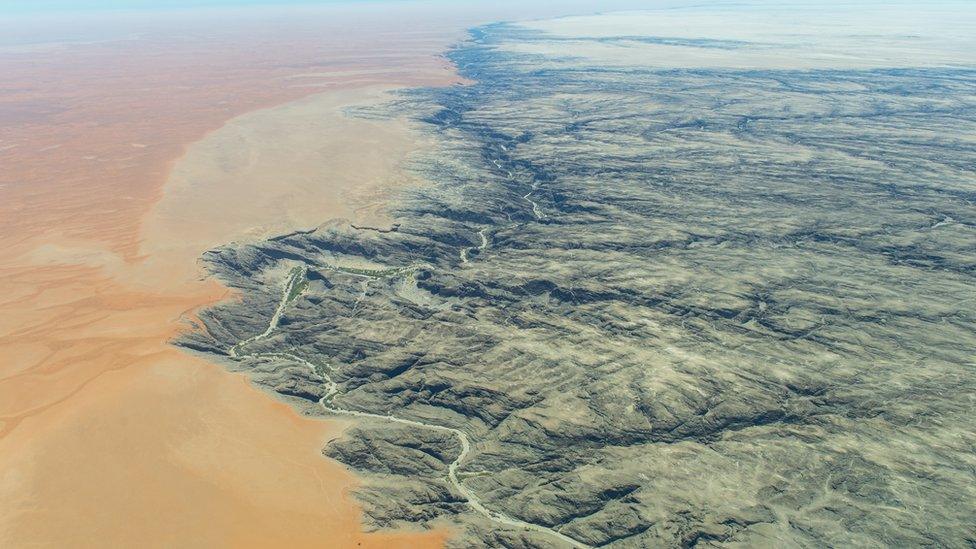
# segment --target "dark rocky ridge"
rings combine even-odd
[[[228,246],[206,255],[213,272],[244,295],[240,303],[224,303],[202,314],[204,328],[181,341],[186,347],[219,354],[265,328],[281,294],[278,275],[297,262],[309,266],[309,288],[287,311],[274,335],[254,345],[269,352],[282,349],[336,369],[336,405],[462,429],[474,444],[460,475],[488,508],[557,530],[588,545],[665,546],[732,543],[813,546],[882,545],[972,546],[976,541],[976,382],[974,378],[976,265],[976,71],[939,69],[780,71],[610,69],[586,65],[542,69],[536,56],[504,52],[497,44],[532,37],[505,25],[482,27],[450,57],[474,85],[412,92],[390,109],[412,113],[441,144],[413,166],[435,184],[406,192],[393,213],[399,225],[386,232],[335,225],[254,245]],[[456,437],[369,420],[324,451],[372,479],[360,493],[371,523],[381,527],[446,519],[463,529],[457,545],[548,546],[556,542],[544,534],[500,526],[471,510],[445,479],[445,468],[459,452]],[[291,363],[250,360],[241,364],[262,384],[313,414],[323,380]],[[367,277],[333,268],[363,260],[402,271]]]

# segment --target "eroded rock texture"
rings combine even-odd
[[[970,546],[976,542],[974,307],[976,303],[976,72],[962,69],[776,70],[606,68],[570,58],[554,64],[498,46],[535,36],[517,27],[498,25],[481,28],[450,56],[473,85],[412,92],[390,109],[412,115],[440,144],[412,167],[433,183],[405,193],[392,212],[398,224],[389,232],[335,225],[254,245],[226,246],[205,257],[217,276],[242,292],[242,301],[220,305],[203,314],[205,328],[182,343],[217,355],[264,329],[280,297],[282,275],[293,265],[308,265],[308,289],[287,308],[276,331],[253,346],[268,353],[284,350],[334,369],[335,405],[461,429],[473,445],[458,469],[462,481],[489,509],[560,532],[586,545],[631,547],[737,543],[783,546]],[[324,451],[370,479],[360,494],[372,525],[380,527],[441,520],[459,527],[458,545],[561,546],[558,538],[494,522],[471,509],[447,480],[446,469],[460,451],[456,436],[377,421],[364,421]],[[285,361],[241,360],[257,381],[310,411],[323,394],[321,377]]]

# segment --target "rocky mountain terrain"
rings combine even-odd
[[[509,24],[479,28],[449,56],[472,85],[410,91],[377,116],[408,114],[440,144],[411,166],[432,184],[401,192],[391,227],[367,228],[338,223],[253,244],[229,245],[205,255],[207,266],[242,297],[203,312],[199,328],[178,343],[220,357],[308,414],[363,413],[361,420],[323,452],[364,474],[368,481],[359,494],[372,528],[445,523],[457,528],[456,546],[528,547],[595,546],[646,547],[733,544],[789,546],[972,546],[976,541],[976,139],[976,70],[961,68],[784,69],[607,67],[568,52],[558,60],[505,47],[538,39],[538,32]],[[680,47],[729,50],[738,42],[684,42]]]

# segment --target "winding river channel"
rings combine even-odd
[[[326,394],[318,402],[324,411],[329,414],[387,421],[413,427],[451,433],[459,440],[461,447],[459,454],[448,466],[448,481],[464,497],[471,508],[494,522],[544,533],[574,547],[584,548],[588,546],[553,529],[514,518],[506,514],[491,510],[484,506],[476,494],[466,487],[459,478],[459,470],[470,451],[471,445],[468,435],[459,429],[387,415],[337,408],[332,400],[340,391],[339,385],[331,378],[332,367],[327,365],[317,365],[306,359],[289,352],[262,353],[245,351],[247,346],[270,336],[277,328],[281,318],[288,306],[296,300],[307,288],[307,266],[299,266],[291,270],[284,284],[280,301],[266,328],[262,333],[239,342],[229,350],[229,356],[234,359],[249,358],[271,360],[285,360],[302,364],[315,374],[324,378],[327,389]],[[481,249],[487,247],[488,241],[484,231],[480,233],[482,240]],[[366,274],[349,273],[358,276],[370,277]]]

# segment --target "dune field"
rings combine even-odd
[[[355,219],[356,209],[376,200],[378,187],[396,182],[397,161],[412,147],[405,126],[343,120],[342,105],[377,99],[382,88],[450,84],[457,79],[437,55],[461,34],[462,23],[429,19],[413,33],[396,33],[404,14],[339,8],[267,20],[267,15],[248,12],[226,16],[219,30],[177,14],[151,21],[132,15],[80,25],[73,40],[18,43],[12,31],[0,47],[0,163],[0,408],[0,545],[187,546],[344,543],[381,546],[441,544],[446,532],[362,535],[358,507],[348,493],[357,481],[342,466],[320,456],[323,443],[338,434],[341,424],[307,419],[253,389],[245,379],[169,345],[196,308],[227,296],[227,291],[198,271],[197,258],[210,245],[342,216]],[[314,140],[308,120],[342,129],[342,143],[368,147],[381,162],[355,167],[347,154],[325,154],[337,135],[325,136],[314,149],[285,156],[315,170],[315,182],[297,176],[260,181],[260,165],[274,166],[274,154],[260,153],[261,140],[301,135]],[[221,170],[207,155],[228,144],[238,154],[254,154],[258,167],[251,180]],[[243,131],[259,139],[245,148],[233,146]],[[309,96],[316,96],[278,112],[273,108]],[[197,190],[186,190],[188,176]]]

